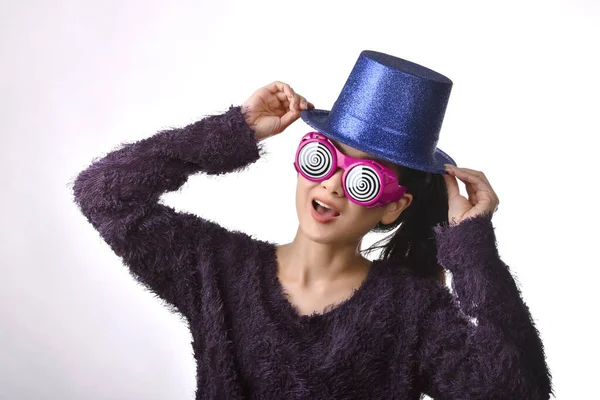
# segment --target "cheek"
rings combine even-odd
[[[306,185],[307,180],[305,180],[302,176],[298,175],[296,189],[297,196],[298,195],[302,193],[306,193],[307,191],[307,183]]]
[[[298,175],[296,190],[296,206],[301,207],[306,204],[307,204],[309,196],[309,192],[315,184],[312,182],[305,179],[299,174]]]
[[[362,231],[369,230],[379,221],[381,212],[376,208],[370,209],[363,206],[360,206],[350,202],[352,204],[348,207],[347,222],[351,229],[358,231]]]

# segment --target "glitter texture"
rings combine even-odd
[[[409,61],[375,51],[365,50],[360,55],[331,111],[319,109],[303,110],[300,115],[306,123],[323,134],[350,146],[390,162],[423,171],[444,174],[444,164],[458,165],[450,156],[437,147],[439,135],[452,86],[452,80],[432,70]]]

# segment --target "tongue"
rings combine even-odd
[[[322,205],[317,205],[317,212],[321,215],[322,215],[330,217],[334,217],[338,214],[337,213],[335,210],[326,208],[321,206]]]

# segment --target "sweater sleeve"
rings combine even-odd
[[[133,143],[123,144],[79,173],[73,184],[74,200],[83,214],[113,251],[121,258],[134,277],[158,296],[187,316],[197,298],[202,274],[197,268],[210,268],[207,261],[231,248],[232,242],[241,238],[242,233],[229,231],[217,224],[190,213],[178,212],[159,201],[163,193],[179,189],[193,173],[200,172],[216,175],[239,170],[257,160],[263,153],[262,143],[257,141],[253,130],[247,125],[240,106],[231,106],[229,110],[219,115],[211,115],[182,128],[165,130]]]
[[[438,225],[435,229],[439,263],[453,274],[452,284],[455,296],[439,283],[435,288],[422,332],[423,336],[419,353],[419,374],[425,388],[425,393],[436,399],[548,399],[552,393],[550,373],[546,364],[543,346],[528,309],[508,268],[499,257],[494,230],[490,215],[482,215],[465,220],[457,225]]]

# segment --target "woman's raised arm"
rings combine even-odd
[[[95,161],[78,175],[73,184],[74,199],[81,211],[117,255],[121,257],[135,277],[160,297],[176,307],[182,314],[187,315],[201,284],[198,259],[211,259],[206,253],[218,254],[221,250],[236,245],[236,241],[249,239],[239,232],[231,232],[217,224],[189,213],[178,212],[158,200],[163,193],[179,189],[193,173],[199,172],[214,175],[236,171],[256,161],[263,151],[253,129],[247,124],[240,106],[231,106],[228,111],[220,115],[212,115],[182,128],[162,131],[142,140],[124,145]]]

